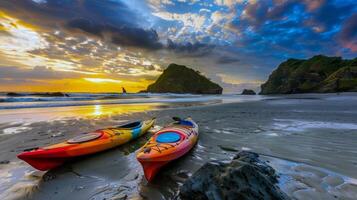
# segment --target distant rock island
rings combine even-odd
[[[222,94],[223,88],[217,84],[211,81],[199,72],[189,68],[183,65],[170,64],[153,84],[149,85],[146,92],[159,93],[181,93],[204,94]]]
[[[329,57],[321,55],[318,55],[306,60],[296,59],[289,59],[279,65],[277,69],[273,71],[266,83],[261,85],[261,90],[260,94],[282,94],[305,93],[322,93],[345,92],[357,92],[357,58],[350,60],[345,60],[340,57]]]
[[[244,89],[241,94],[242,95],[256,95],[256,92],[254,90],[248,89]]]
[[[49,92],[41,93],[43,92],[35,93],[20,93],[11,92],[7,93],[7,96],[16,97],[31,95],[33,95],[45,97],[69,97],[69,95],[65,93],[59,92]]]

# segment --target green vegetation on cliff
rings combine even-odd
[[[357,91],[357,58],[350,60],[344,60],[340,57],[330,57],[319,55],[306,60],[290,59],[280,64],[278,68],[274,71],[272,73],[266,83],[261,85],[261,94],[281,94],[304,93],[309,93],[314,92],[318,93],[337,92],[348,92]]]
[[[182,65],[170,64],[164,71],[156,81],[156,82],[148,86],[147,92],[158,93],[182,93],[203,94],[221,94],[223,89],[218,84],[214,83],[199,73],[199,72]]]

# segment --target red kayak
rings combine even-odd
[[[184,120],[176,119],[177,121],[164,128],[160,130],[152,136],[146,144],[138,151],[137,155],[137,159],[141,164],[143,168],[145,176],[148,181],[152,181],[152,180],[162,167],[168,163],[181,157],[191,150],[197,142],[198,138],[198,125],[191,119],[189,118]]]

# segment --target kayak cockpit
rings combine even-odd
[[[180,134],[176,132],[168,131],[169,132],[164,132],[157,135],[155,139],[157,141],[155,142],[162,143],[174,143],[180,141],[182,137],[181,134]]]
[[[132,122],[115,127],[117,128],[132,129],[138,128],[142,126],[142,122],[140,121],[135,121],[137,122]]]
[[[71,139],[67,140],[67,143],[72,144],[81,143],[91,141],[97,139],[103,135],[103,133],[101,132],[91,132],[93,133],[88,133],[81,135],[78,136]]]

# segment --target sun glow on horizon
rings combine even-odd
[[[120,83],[123,81],[119,80],[112,79],[102,78],[84,78],[84,80],[96,83]]]

